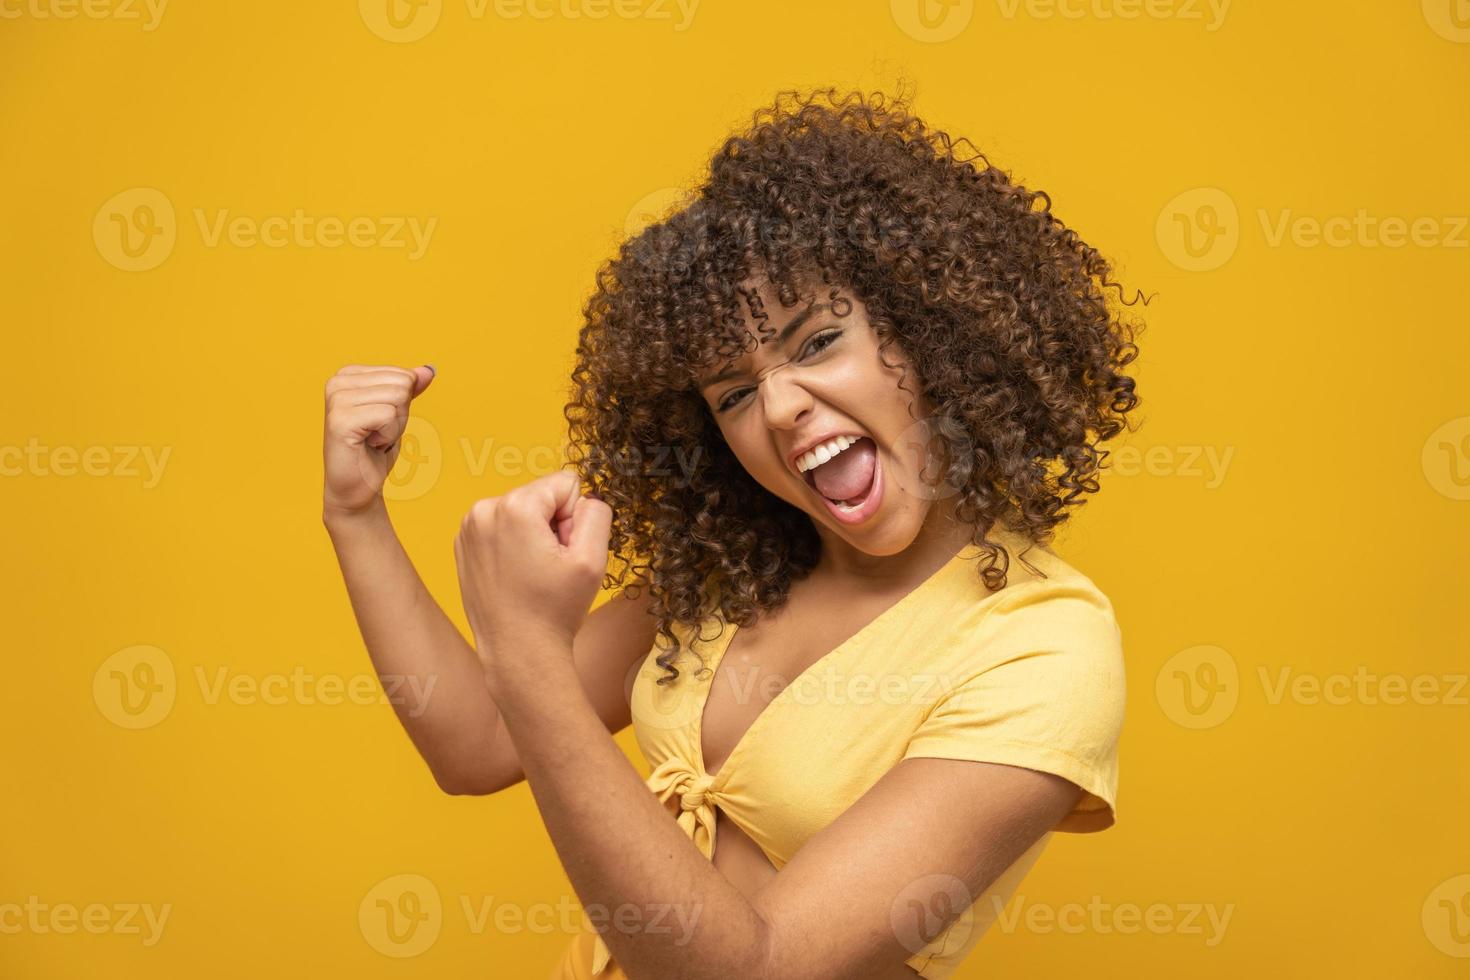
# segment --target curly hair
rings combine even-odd
[[[650,588],[663,685],[677,678],[675,624],[698,625],[714,610],[742,626],[785,603],[791,586],[815,567],[822,546],[810,516],[757,484],[731,451],[698,388],[705,367],[752,348],[740,305],[743,300],[762,335],[774,332],[746,280],[763,275],[787,308],[810,286],[846,287],[864,303],[882,350],[897,341],[936,411],[928,421],[944,446],[944,480],[958,491],[956,517],[974,526],[982,581],[991,591],[1004,587],[1006,566],[994,567],[1003,550],[985,536],[999,519],[1030,540],[1044,544],[1083,494],[1099,490],[1095,476],[1109,454],[1096,445],[1116,435],[1139,400],[1124,369],[1137,355],[1134,328],[1108,307],[1110,264],[1053,215],[1049,196],[1014,183],[980,154],[960,160],[948,134],[928,128],[904,100],[827,90],[781,92],[717,150],[702,184],[667,216],[621,244],[617,256],[603,264],[584,309],[568,406],[569,458],[584,483],[614,510],[609,550],[623,565],[604,585]],[[670,457],[696,463],[687,473],[667,468]]]

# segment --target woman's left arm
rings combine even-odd
[[[572,642],[605,574],[611,511],[601,500],[579,497],[576,475],[562,470],[472,507],[454,544],[471,631],[496,653],[486,664],[486,676],[551,839],[586,912],[627,976],[778,980],[862,975],[904,962],[960,914],[1073,807],[1082,789],[1057,776],[1011,765],[915,757],[897,764],[834,822],[812,837],[763,890],[747,899],[700,853],[645,784],[600,721],[578,682],[571,656]]]

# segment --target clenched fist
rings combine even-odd
[[[327,381],[325,390],[324,473],[324,512],[346,516],[365,510],[375,502],[399,454],[401,436],[408,422],[410,402],[424,391],[435,377],[434,369],[428,365],[410,369],[392,366],[348,365]]]
[[[529,667],[518,649],[520,639],[543,638],[558,641],[567,656],[601,586],[608,560],[612,508],[596,496],[581,494],[578,474],[565,469],[540,477],[501,496],[478,500],[464,517],[454,545],[463,602],[488,678],[493,681],[498,670]]]

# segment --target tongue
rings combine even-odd
[[[871,487],[875,474],[876,462],[875,447],[871,440],[864,437],[829,461],[811,470],[813,480],[819,492],[830,499],[844,502],[864,496]]]

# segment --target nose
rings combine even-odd
[[[796,425],[810,409],[813,401],[811,394],[800,382],[796,372],[788,371],[789,363],[782,363],[771,367],[762,374],[759,383],[759,390],[764,412],[768,425],[774,428],[790,428]]]

